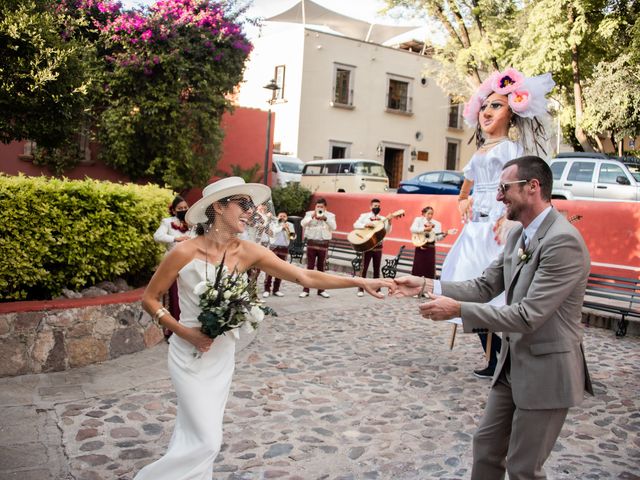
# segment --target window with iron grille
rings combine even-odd
[[[335,64],[334,73],[334,81],[333,104],[339,106],[353,106],[353,93],[354,75],[355,71],[354,67],[339,64]]]
[[[448,127],[458,129],[462,129],[462,105],[453,101],[453,99],[449,98],[449,104]]]
[[[413,110],[411,105],[412,99],[410,95],[410,81],[393,78],[388,78],[388,87],[386,109],[409,113]]]

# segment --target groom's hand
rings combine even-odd
[[[445,320],[462,316],[461,315],[461,304],[457,301],[451,298],[443,296],[439,296],[429,293],[428,295],[431,300],[429,302],[419,305],[419,311],[422,316],[427,319],[436,321]]]
[[[403,276],[394,279],[394,286],[391,290],[391,292],[394,296],[401,297],[409,297],[417,295],[421,293],[428,293],[433,291],[433,280],[409,275],[411,276]],[[423,285],[425,286],[424,291],[423,290]]]

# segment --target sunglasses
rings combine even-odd
[[[257,208],[251,198],[243,197],[229,197],[223,200],[228,203],[232,202],[236,204],[240,207],[243,212],[247,212],[251,210]]]
[[[498,192],[500,192],[503,196],[508,191],[511,186],[512,185],[526,183],[530,181],[528,180],[518,180],[516,181],[515,181],[500,183],[498,187]]]

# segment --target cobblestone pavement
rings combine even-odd
[[[448,349],[451,325],[424,321],[417,314],[415,299],[377,301],[357,298],[353,291],[332,292],[332,300],[311,297],[298,300],[296,287],[284,286],[285,297],[268,300],[281,316],[267,320],[255,340],[237,354],[237,367],[225,417],[223,448],[215,464],[213,479],[277,479],[461,479],[470,477],[471,438],[483,410],[490,382],[471,376],[472,370],[483,363],[478,336],[459,334],[453,351]],[[163,454],[173,429],[176,399],[166,372],[166,345],[154,349],[85,369],[46,376],[50,389],[48,422],[39,429],[61,438],[59,449],[49,448],[45,456],[47,464],[60,469],[57,477],[7,463],[19,458],[20,445],[3,443],[0,458],[0,479],[63,478],[82,480],[131,479],[138,469]],[[585,347],[596,393],[571,411],[546,467],[549,479],[640,479],[640,337],[616,338],[610,330],[586,328]],[[18,392],[13,404],[7,390],[43,382],[43,375],[0,381],[0,419],[14,437],[28,422],[13,423],[35,406],[18,404]],[[38,442],[23,445],[34,449]]]

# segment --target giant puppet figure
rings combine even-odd
[[[545,139],[543,121],[547,115],[547,100],[545,96],[555,85],[549,73],[534,77],[526,77],[512,67],[502,72],[495,72],[482,83],[465,106],[463,115],[466,123],[475,128],[474,138],[478,149],[464,169],[465,178],[459,198],[459,211],[465,227],[447,255],[443,265],[441,279],[447,281],[461,281],[478,277],[503,249],[507,232],[514,224],[504,218],[504,205],[495,198],[503,165],[510,160],[520,156],[527,150],[537,152],[542,149],[542,143]],[[500,337],[493,333],[479,333],[480,338],[488,359],[488,367],[474,371],[475,376],[491,378],[494,372],[501,343]],[[504,305],[504,294],[489,302],[495,305]]]

